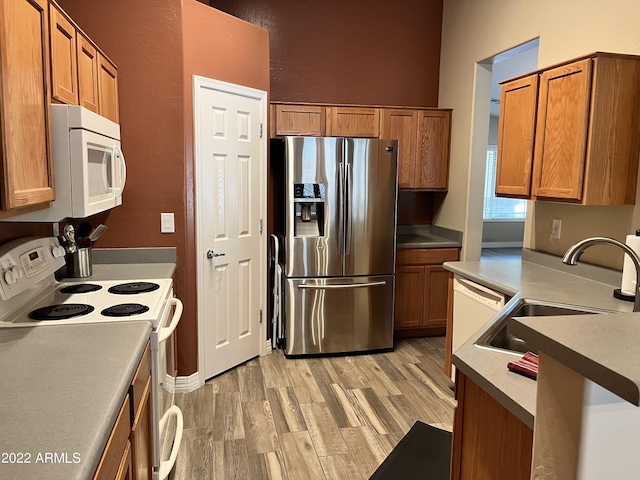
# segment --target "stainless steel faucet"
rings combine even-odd
[[[636,288],[634,306],[633,312],[640,312],[640,258],[637,253],[625,244],[614,239],[603,237],[591,237],[578,242],[569,248],[563,257],[562,262],[568,265],[577,265],[579,259],[583,252],[588,248],[595,245],[601,245],[605,244],[615,246],[623,250],[631,259],[635,267],[636,273]]]

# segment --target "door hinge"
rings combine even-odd
[[[263,233],[264,225],[263,219],[260,219],[259,222],[259,233],[261,234]]]
[[[259,319],[260,325],[263,321],[263,311],[264,310],[260,309],[259,314]]]
[[[263,136],[263,125],[264,124],[260,123],[260,126],[259,133],[261,139]]]

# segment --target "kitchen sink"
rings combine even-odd
[[[537,349],[533,347],[513,333],[514,318],[548,316],[583,315],[587,314],[620,313],[613,311],[589,307],[578,306],[515,297],[498,313],[499,317],[495,322],[474,344],[476,347],[491,349],[520,356],[528,351],[537,353]]]

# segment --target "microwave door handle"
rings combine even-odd
[[[119,147],[114,147],[114,163],[117,156],[120,160],[119,164],[120,168],[120,181],[118,185],[114,184],[115,196],[120,196],[124,189],[126,182],[126,165],[124,155],[122,151]],[[114,174],[115,176],[115,170],[113,170]]]

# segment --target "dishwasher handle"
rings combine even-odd
[[[484,286],[460,277],[454,277],[454,291],[464,295],[496,311],[500,310],[505,305],[505,295],[490,289]]]

